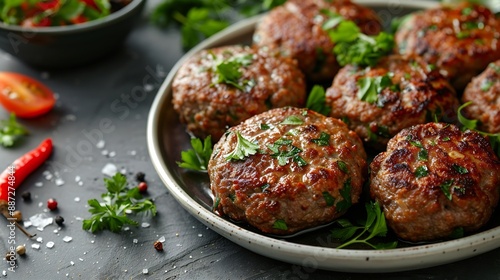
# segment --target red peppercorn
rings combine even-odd
[[[47,205],[48,209],[53,210],[57,209],[58,204],[56,200],[52,198],[50,198],[49,200],[48,198]]]
[[[159,251],[163,251],[163,244],[159,241],[155,241],[153,245],[156,250]]]
[[[148,187],[147,183],[145,182],[140,182],[138,186],[139,192],[143,193],[147,191]]]

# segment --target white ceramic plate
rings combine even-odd
[[[236,224],[220,217],[211,211],[212,197],[209,185],[208,175],[188,171],[178,168],[176,162],[180,160],[181,151],[189,148],[189,137],[185,131],[185,127],[179,123],[178,118],[172,107],[171,100],[172,96],[171,85],[175,74],[186,58],[203,49],[224,45],[239,43],[249,43],[259,16],[238,23],[203,42],[189,52],[174,66],[161,87],[152,106],[149,116],[147,129],[148,147],[152,162],[162,180],[171,193],[185,209],[203,223],[226,238],[256,253],[279,260],[316,269],[322,269],[349,272],[390,272],[417,269],[453,262],[486,252],[500,246],[500,227],[498,222],[485,231],[456,240],[437,243],[386,250],[369,250],[335,249],[327,230],[321,230],[285,240],[267,236],[242,225]],[[374,1],[364,0],[357,3],[374,8],[385,22],[396,16],[401,16],[410,11],[432,7],[435,3],[427,1],[408,1],[396,0]]]

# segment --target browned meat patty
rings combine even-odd
[[[338,14],[349,20],[355,21],[364,33],[373,35],[379,33],[381,29],[381,23],[375,12],[370,9],[346,0],[329,1],[325,0],[288,0],[284,5],[276,7],[266,15],[258,25],[254,34],[254,43],[259,46],[265,46],[282,50],[286,54],[298,60],[300,68],[309,80],[316,82],[330,82],[340,68],[333,53],[334,46],[327,33],[322,27],[328,17],[323,10],[327,10],[333,13]]]
[[[179,113],[181,122],[187,125],[187,130],[197,137],[206,137],[211,134],[213,140],[218,140],[224,133],[228,127],[233,126],[252,116],[274,108],[288,106],[303,107],[306,97],[306,88],[304,76],[293,59],[283,57],[274,53],[261,51],[245,46],[234,45],[222,47],[203,51],[195,55],[185,62],[177,73],[172,85],[173,97],[173,107]]]
[[[427,62],[436,65],[444,76],[448,78],[454,87],[461,92],[472,78],[481,72],[491,62],[500,59],[500,20],[486,7],[466,2],[455,6],[442,6],[416,13],[401,25],[396,34],[395,39],[401,54],[410,54],[423,56]]]
[[[471,81],[466,88],[462,97],[464,103],[472,101],[472,104],[464,108],[463,113],[467,118],[478,120],[478,128],[482,131],[493,133],[500,133],[500,60],[499,60],[490,64],[485,71]]]
[[[370,188],[371,194],[382,206],[388,224],[400,238],[414,242],[435,240],[448,237],[456,230],[461,228],[466,232],[476,231],[488,221],[498,202],[500,181],[500,162],[486,139],[476,132],[470,130],[463,132],[456,126],[442,123],[428,123],[403,130],[388,143],[387,151],[379,154],[370,165],[371,171],[371,181]]]
[[[419,57],[409,58],[398,55],[392,55],[383,59],[375,67],[360,68],[350,65],[343,67],[335,78],[331,87],[326,90],[326,104],[332,107],[330,116],[342,119],[371,147],[378,149],[384,149],[388,140],[404,128],[436,120],[452,121],[456,119],[456,112],[459,103],[454,90],[442,75]]]
[[[263,232],[281,235],[288,234],[327,223],[332,221],[346,212],[350,205],[358,201],[367,170],[366,155],[361,141],[355,133],[349,130],[345,124],[339,120],[326,117],[311,110],[294,108],[277,108],[255,116],[230,129],[215,146],[208,168],[212,191],[215,198],[214,209],[236,221],[245,221]],[[257,145],[258,149],[254,155],[249,155],[241,160],[227,159],[228,155],[238,146],[238,135]]]

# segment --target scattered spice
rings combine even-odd
[[[22,221],[22,215],[21,211],[17,210],[12,213],[12,217],[18,222]]]
[[[138,186],[139,191],[140,193],[144,193],[147,192],[148,186],[146,182],[140,182]]]
[[[145,173],[143,172],[137,172],[135,176],[135,179],[139,182],[145,182]]]
[[[58,208],[58,204],[56,200],[52,198],[51,198],[47,200],[47,208],[51,210],[56,210]]]
[[[55,217],[55,221],[57,225],[62,226],[64,222],[64,218],[62,216],[58,215]]]
[[[26,191],[22,193],[21,196],[24,201],[31,201],[31,193],[28,191]]]
[[[17,254],[22,255],[20,256],[25,255],[26,251],[26,249],[25,245],[20,245],[16,247],[16,250]]]
[[[163,246],[162,242],[158,241],[155,241],[153,245],[156,250],[159,251],[163,251]]]

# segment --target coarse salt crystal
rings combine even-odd
[[[136,244],[138,243],[138,239],[133,239],[133,243]]]
[[[43,185],[43,183],[41,182],[36,182],[35,185],[37,187],[42,187]]]
[[[80,202],[80,198],[79,197],[75,197],[74,200],[76,202]]]
[[[36,214],[30,217],[29,220],[34,227],[41,228],[43,231],[43,228],[53,223],[53,218],[48,216],[44,213],[39,213],[41,214]]]
[[[150,227],[150,224],[145,222],[141,224],[141,227],[146,228]]]
[[[161,236],[158,240],[158,241],[163,243],[164,241],[165,243],[165,239],[166,240],[164,236]]]
[[[68,243],[68,242],[72,241],[72,237],[68,236],[65,236],[63,239],[64,242]]]
[[[43,238],[42,237],[38,237],[36,240],[37,242],[42,243],[43,242]]]
[[[54,247],[55,243],[52,241],[50,241],[46,243],[46,247],[50,249]]]
[[[112,152],[109,152],[108,156],[111,158],[116,156],[116,152],[114,151],[110,151]]]
[[[109,151],[107,150],[102,150],[101,153],[103,156],[107,156],[109,153]]]
[[[80,176],[76,176],[75,178],[75,182],[77,182],[81,181],[81,177]]]
[[[40,247],[40,245],[35,243],[36,244],[32,244],[31,247],[32,248],[38,250]]]
[[[105,144],[105,141],[104,140],[100,140],[96,145],[96,148],[100,149],[104,148]]]
[[[55,180],[55,184],[58,186],[60,186],[64,185],[65,182],[60,178],[58,178]]]
[[[103,167],[102,172],[103,174],[109,176],[109,177],[113,177],[117,172],[117,166],[111,163],[108,163]]]
[[[143,274],[146,275],[149,273],[148,269],[143,269]]]

